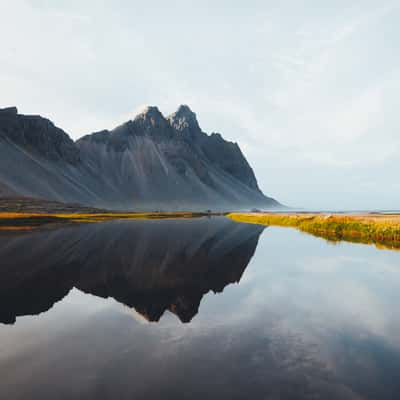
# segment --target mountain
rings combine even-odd
[[[256,248],[263,226],[251,224],[237,224],[225,217],[183,220],[114,221],[109,223],[73,225],[56,229],[40,229],[22,232],[0,232],[2,245],[0,249],[0,270],[2,278],[0,282],[0,323],[14,323],[17,316],[37,314],[46,311],[63,298],[75,287],[83,292],[104,298],[112,298],[134,309],[150,321],[158,321],[167,309],[177,315],[182,322],[188,322],[197,314],[202,297],[209,292],[222,292],[228,284],[239,282]]]
[[[148,107],[133,119],[110,131],[106,130],[87,135],[75,142],[61,129],[48,120],[40,116],[20,115],[15,107],[0,109],[0,196],[27,196],[112,209],[128,209],[153,210],[158,209],[189,210],[263,208],[280,206],[275,200],[264,195],[259,188],[254,173],[237,144],[224,140],[220,134],[215,133],[208,135],[201,130],[195,114],[185,105],[181,105],[175,113],[165,118],[156,107]]]

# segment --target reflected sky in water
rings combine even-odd
[[[400,252],[379,250],[371,246],[342,243],[335,245],[290,229],[268,228],[235,223],[222,218],[205,218],[197,221],[127,221],[20,234],[16,233],[0,235],[1,279],[0,288],[0,397],[9,399],[54,398],[77,399],[150,399],[167,398],[190,399],[246,399],[250,398],[293,399],[396,399],[400,386],[400,328],[398,307],[400,294]]]

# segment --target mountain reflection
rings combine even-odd
[[[158,321],[167,309],[176,314],[182,322],[189,322],[197,313],[202,298],[208,291],[221,292],[230,283],[239,282],[256,248],[259,237],[264,227],[255,225],[237,224],[225,218],[204,218],[195,220],[145,221],[117,221],[106,223],[68,226],[57,229],[45,229],[29,232],[1,233],[0,240],[1,279],[0,284],[0,323],[14,323],[18,316],[35,315],[48,310],[74,287],[84,292],[104,298],[110,297],[134,309],[150,321]]]

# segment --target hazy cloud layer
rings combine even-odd
[[[226,1],[178,2],[108,1],[16,0],[12,2],[0,1],[2,49],[0,53],[0,106],[17,105],[22,113],[39,113],[50,118],[75,138],[95,130],[110,128],[134,116],[137,110],[147,103],[157,105],[167,115],[182,103],[188,103],[198,115],[202,127],[206,132],[219,131],[228,139],[238,141],[255,170],[263,190],[286,204],[322,208],[399,208],[400,196],[397,161],[400,148],[399,125],[400,54],[398,50],[400,5],[397,1],[272,1],[230,2]]]

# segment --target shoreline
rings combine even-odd
[[[327,240],[330,242],[336,242],[345,241],[355,243],[372,244],[379,248],[400,249],[400,214],[395,213],[391,214],[371,213],[350,214],[336,213],[308,213],[304,212],[292,213],[228,213],[227,217],[237,222],[257,224],[271,226],[294,228],[298,230]]]
[[[139,212],[135,211],[123,212],[94,209],[90,210],[78,209],[73,211],[69,209],[66,213],[64,209],[60,212],[10,212],[0,211],[0,231],[29,230],[41,227],[62,226],[66,224],[85,223],[98,223],[116,220],[157,220],[188,219],[217,216],[224,216],[238,223],[245,223],[290,228],[294,228],[300,231],[326,240],[332,243],[343,241],[355,243],[372,244],[379,248],[394,249],[400,250],[400,213],[384,213],[370,212],[358,213],[288,212],[252,212],[244,213],[173,211]]]
[[[185,219],[190,219],[203,217],[220,216],[226,215],[226,213],[208,212],[118,212],[109,211],[105,212],[85,213],[76,212],[76,213],[45,213],[7,212],[0,212],[0,230],[24,230],[37,228],[43,226],[47,226],[72,223],[97,223],[116,220],[162,220]]]
[[[114,210],[98,208],[71,203],[64,203],[56,201],[24,197],[9,197],[7,198],[0,198],[0,230],[22,230],[31,229],[46,225],[51,226],[69,223],[89,223],[102,222],[114,220],[141,219],[145,220],[154,219],[185,219],[202,217],[207,216],[221,216],[227,214],[222,212],[200,211],[163,211],[159,210],[155,211],[148,211]]]

